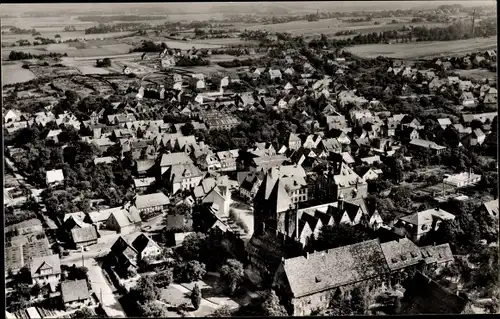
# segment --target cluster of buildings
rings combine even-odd
[[[307,62],[301,62],[301,72],[296,72],[297,59],[285,52],[281,67],[253,68],[243,71],[246,77],[256,81],[264,76],[272,80],[289,79],[280,84],[245,92],[233,93],[228,89],[240,76],[215,75],[208,80],[204,74],[171,74],[172,82],[156,88],[138,87],[125,102],[112,102],[114,114],[99,109],[88,115],[90,119],[82,121],[69,111],[56,115],[49,110],[28,115],[12,108],[2,114],[8,135],[30,126],[46,127],[49,122],[54,122],[61,128],[49,130],[43,138],[58,144],[63,125],[88,132],[81,140],[94,145],[103,152],[116,145],[121,145],[122,153],[130,152],[134,163],[133,187],[136,193],[132,199],[117,207],[97,208],[89,212],[70,212],[63,217],[61,224],[47,227],[61,230],[66,241],[75,249],[83,249],[102,242],[102,236],[109,231],[120,235],[110,248],[108,257],[116,273],[124,276],[152,263],[161,262],[163,255],[162,247],[142,231],[143,223],[156,216],[167,215],[167,227],[185,233],[181,228],[190,226],[190,221],[182,217],[168,216],[169,209],[180,204],[203,211],[203,230],[216,228],[223,232],[236,232],[229,222],[231,194],[253,204],[253,232],[247,247],[251,266],[264,277],[268,278],[293,315],[309,315],[314,310],[327,308],[331,294],[345,293],[360,284],[392,285],[391,274],[422,264],[446,267],[454,258],[449,245],[419,246],[419,242],[430,232],[438,229],[441,223],[455,218],[452,212],[434,208],[387,220],[366,202],[369,181],[386,178],[379,164],[394,156],[398,149],[428,150],[433,154],[442,154],[448,147],[420,137],[424,124],[409,114],[391,114],[380,101],[366,99],[358,91],[336,81],[349,71],[350,61],[340,57],[328,62],[336,67],[333,76],[316,77],[314,67]],[[52,293],[59,293],[66,309],[90,305],[92,301],[86,280],[61,281],[61,256],[52,252],[45,228],[37,218],[6,227],[6,277],[12,278],[22,267],[29,267],[33,284],[48,285]],[[246,149],[216,149],[195,137],[193,130],[231,130],[244,121],[235,115],[236,111],[273,110],[278,112],[288,109],[296,110],[310,96],[325,102],[320,116],[314,117],[300,109],[311,132],[303,133],[288,132],[282,142],[261,141]],[[472,108],[479,100],[486,104],[496,103],[496,89],[486,84],[481,85],[451,77],[439,79],[433,70],[419,70],[396,62],[386,71],[428,87],[430,92],[459,90],[462,106]],[[460,121],[438,118],[435,124],[443,132],[454,129],[460,136],[460,147],[473,147],[485,143],[492,131],[491,124],[497,113],[465,114]],[[376,234],[384,233],[383,238],[321,251],[313,251],[314,243],[324,227],[345,224]],[[172,105],[171,113],[189,118],[183,123],[167,123],[162,120],[144,119],[138,115],[151,98],[167,101]],[[205,54],[199,51],[171,52],[167,49],[158,56],[162,68],[171,68],[179,57],[198,58]],[[442,183],[458,188],[477,184],[482,176],[469,172],[448,176]],[[46,184],[56,190],[64,189],[65,178],[62,167],[46,171]],[[498,201],[483,204],[484,213],[498,219]],[[105,165],[121,159],[106,156],[94,158],[94,165]],[[7,155],[12,158],[24,156],[21,149],[9,146]],[[412,96],[411,88],[406,83],[397,95],[402,97]],[[473,121],[481,121],[483,129],[470,127]],[[209,81],[220,89],[213,92],[207,90]],[[7,192],[11,205],[16,206],[14,195]],[[191,86],[195,94],[187,94],[186,86]]]

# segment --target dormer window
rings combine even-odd
[[[398,262],[399,261],[395,258],[392,258],[391,260],[392,264],[393,262],[394,264]]]
[[[321,281],[321,279],[316,276],[315,279],[316,283],[322,282]]]

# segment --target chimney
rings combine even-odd
[[[305,254],[305,258],[308,259],[309,257],[309,252],[306,252]]]
[[[469,171],[468,177],[470,180],[472,172],[472,168],[470,166]]]
[[[344,199],[343,201],[344,197],[342,193],[339,195],[338,202],[338,209],[339,211],[343,211],[344,205]]]
[[[294,211],[295,215],[295,234],[296,234],[295,236],[298,241],[299,237],[299,223],[298,214],[297,210]]]
[[[265,224],[263,221],[262,226],[262,232],[266,231],[265,230]]]

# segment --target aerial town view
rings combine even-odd
[[[498,247],[499,204],[498,191],[497,10],[495,1],[221,2],[1,4],[1,80],[2,86],[5,312],[8,319],[69,318],[299,316],[457,314],[500,314],[500,293]]]

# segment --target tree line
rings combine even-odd
[[[60,53],[56,53],[50,52],[52,53],[38,55],[32,54],[28,52],[16,51],[11,51],[8,58],[10,61],[23,60],[36,59],[53,58],[57,58],[66,57],[67,53],[62,54]]]

